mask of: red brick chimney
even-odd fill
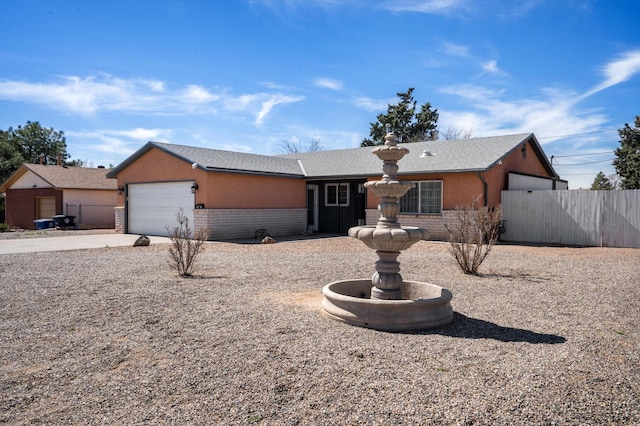
[[[57,153],[57,165],[60,166],[62,165],[62,155],[61,153]]]

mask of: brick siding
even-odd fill
[[[208,230],[208,240],[215,240],[241,238],[253,238],[256,230],[265,228],[271,236],[277,236],[303,234],[306,230],[307,214],[307,208],[300,209],[194,209],[194,228],[196,232],[203,228]]]
[[[429,231],[429,240],[445,241],[449,241],[449,235],[444,225],[455,225],[455,211],[451,210],[444,210],[441,215],[430,215],[398,214],[398,222],[403,226],[413,226],[423,228]],[[367,209],[366,214],[366,220],[368,225],[375,225],[381,214],[375,209]]]
[[[114,208],[115,216],[115,231],[118,233],[125,233],[125,211],[124,207],[116,207]]]

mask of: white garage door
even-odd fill
[[[191,189],[192,181],[186,182],[175,182],[132,184],[128,185],[128,233],[162,236],[168,236],[167,226],[173,229],[177,224],[176,215],[181,207],[189,221],[189,226],[193,231],[194,219],[193,211],[195,199]]]

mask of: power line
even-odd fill
[[[538,139],[542,139],[559,138],[563,138],[577,136],[593,134],[609,132],[614,131],[618,131],[618,129],[608,129],[606,130],[602,130],[589,132],[570,134],[563,135],[549,136],[542,136],[536,138]]]
[[[555,167],[564,167],[575,166],[593,164],[605,162],[610,162],[614,160],[613,158],[610,159],[608,159],[590,162],[578,163],[573,163],[561,165],[562,164],[556,164]]]
[[[605,152],[589,153],[581,154],[561,155],[553,155],[549,158],[554,158],[573,157],[584,156],[599,155],[610,154],[613,152],[611,151],[607,151]]]
[[[592,176],[596,173],[590,172],[592,173],[563,173],[562,176]],[[606,171],[608,172],[603,171],[604,174],[606,175],[615,173],[615,171]]]

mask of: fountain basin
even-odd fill
[[[392,146],[386,144],[373,149],[372,152],[374,154],[380,159],[384,161],[396,161],[402,159],[405,155],[409,153],[408,149],[404,147]]]
[[[371,189],[377,196],[382,197],[400,197],[406,193],[411,189],[415,187],[415,184],[413,182],[403,181],[388,181],[380,180],[378,181],[371,181],[364,184],[366,188]]]
[[[323,291],[322,314],[330,318],[353,325],[384,331],[401,331],[422,330],[441,326],[450,322],[453,318],[453,310],[450,303],[452,295],[448,290],[432,284],[410,281],[403,281],[402,286],[403,299],[397,300],[382,300],[370,298],[373,285],[370,279],[338,281],[325,285]]]

